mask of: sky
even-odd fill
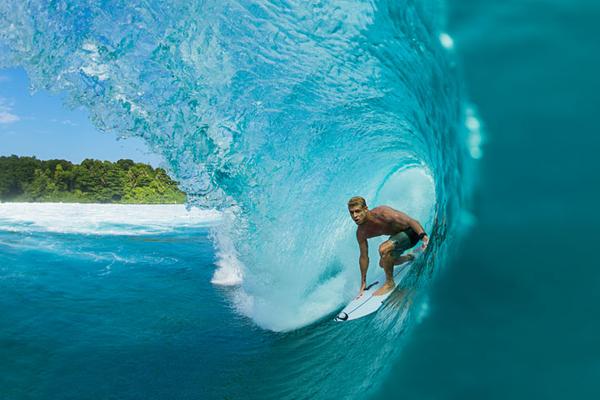
[[[115,161],[122,158],[128,158],[138,162],[148,163],[156,167],[161,164],[161,159],[158,155],[152,154],[141,139],[131,138],[118,140],[114,134],[101,132],[93,126],[89,120],[87,111],[82,108],[73,110],[63,104],[62,96],[39,90],[32,94],[26,72],[21,68],[0,69],[0,156],[15,154],[21,156],[35,156],[39,159],[64,159],[77,163],[86,158]]]

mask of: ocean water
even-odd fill
[[[595,166],[598,92],[597,5],[590,1],[484,2],[431,1],[282,2],[218,1],[179,2],[131,1],[5,2],[0,5],[0,67],[24,67],[35,87],[65,93],[72,105],[87,107],[96,126],[119,135],[142,137],[161,156],[194,205],[210,210],[191,216],[177,210],[162,211],[156,220],[146,212],[122,212],[93,207],[87,215],[66,204],[44,212],[7,204],[0,223],[1,391],[7,398],[176,399],[535,398],[597,397],[599,376],[597,273],[592,252],[596,241],[598,175]],[[422,220],[433,241],[409,280],[377,315],[351,324],[332,323],[331,316],[358,290],[357,251],[344,202],[359,193],[372,204],[390,204]]]
[[[600,13],[600,3],[591,1],[467,1],[448,2],[448,31],[452,36],[461,61],[465,86],[479,113],[486,135],[473,210],[475,223],[457,249],[457,256],[442,271],[429,291],[429,316],[411,331],[402,355],[392,362],[391,371],[373,398],[450,399],[590,399],[600,398],[600,300],[599,296],[600,272],[596,251],[599,240],[600,169],[597,156],[600,151],[598,108],[600,101],[600,28],[597,23]]]
[[[401,296],[376,318],[349,325],[333,322],[331,314],[316,324],[288,332],[278,332],[262,329],[250,318],[240,313],[235,304],[238,288],[211,283],[219,259],[215,253],[211,236],[219,224],[225,223],[225,215],[213,211],[187,210],[181,205],[147,205],[37,204],[0,203],[0,339],[0,391],[3,399],[38,399],[241,398],[328,398],[332,396],[355,397],[367,389],[375,387],[376,380],[361,375],[367,368],[349,373],[344,366],[363,362],[362,350],[384,348],[388,353],[403,329],[409,307]],[[381,337],[367,345],[355,329],[376,330]],[[320,382],[308,388],[305,382]],[[349,351],[343,346],[352,346],[356,351]]]
[[[238,362],[248,348],[253,348],[265,340],[254,336],[252,324],[237,317],[228,306],[226,293],[210,284],[214,255],[207,228],[218,221],[220,216],[213,212],[186,211],[183,206],[159,205],[145,206],[115,205],[23,204],[0,204],[0,342],[0,391],[2,399],[161,398],[210,398],[217,388],[207,384],[224,372],[223,367]],[[206,368],[217,364],[220,368]]]

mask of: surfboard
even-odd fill
[[[343,309],[333,320],[340,322],[349,321],[364,317],[377,311],[383,305],[385,301],[395,290],[398,285],[407,276],[414,259],[407,262],[394,266],[394,280],[395,284],[394,288],[385,294],[375,296],[372,294],[385,284],[385,272],[381,269],[375,280],[368,284],[362,294],[354,299],[349,303]]]

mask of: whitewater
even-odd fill
[[[165,161],[165,167],[187,193],[190,207],[206,210],[200,220],[220,221],[205,227],[214,259],[209,281],[226,302],[226,311],[245,321],[243,339],[252,333],[266,339],[247,357],[248,367],[235,372],[242,382],[221,390],[225,393],[241,393],[258,381],[260,385],[250,398],[352,398],[377,386],[378,376],[400,352],[402,332],[427,314],[426,287],[434,272],[443,267],[462,228],[469,219],[468,204],[482,139],[477,115],[464,97],[450,36],[444,33],[444,9],[439,1],[329,1],[314,3],[298,1],[197,1],[193,2],[109,1],[99,5],[92,1],[8,1],[0,5],[0,67],[24,67],[34,88],[65,94],[69,105],[87,108],[96,127],[119,136],[141,136]],[[331,315],[358,290],[358,254],[352,222],[347,213],[346,202],[353,195],[365,196],[369,205],[388,204],[418,218],[432,235],[428,252],[394,302],[373,317],[344,328],[330,323]],[[125,234],[109,216],[103,224],[113,231],[73,231],[73,226],[97,223],[85,217],[62,226],[71,233]],[[138,220],[138,233],[166,234],[165,219]],[[318,392],[303,383],[319,380]],[[175,217],[173,223],[186,223],[188,217]],[[51,231],[43,221],[30,222]],[[360,360],[361,368],[348,370]]]
[[[195,208],[189,210],[183,205],[140,205],[59,203],[0,203],[0,229],[5,230],[27,232],[45,232],[96,235],[144,235],[166,233],[172,232],[176,229],[191,227],[207,227],[217,225],[223,216],[217,210],[202,210]]]

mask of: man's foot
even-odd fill
[[[383,295],[393,290],[394,286],[394,282],[393,281],[391,282],[386,282],[383,286],[373,293],[373,296]]]
[[[355,297],[357,298],[361,297],[364,293],[364,291],[367,289],[366,284],[366,280],[365,282],[361,282],[361,286],[358,295]]]

